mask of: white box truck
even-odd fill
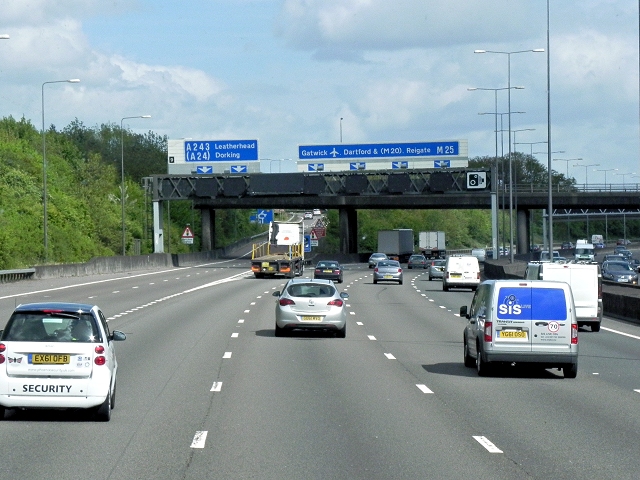
[[[445,258],[446,252],[445,240],[446,236],[444,231],[419,231],[418,245],[420,250],[426,258],[430,259],[433,258]]]
[[[579,326],[590,326],[592,332],[599,332],[603,314],[602,291],[602,278],[599,265],[595,263],[579,263],[563,264],[547,262],[529,262],[525,272],[525,280],[543,280],[562,281],[568,283],[571,287],[575,305],[577,321]]]

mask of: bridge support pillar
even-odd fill
[[[358,243],[357,216],[357,210],[354,208],[341,208],[339,211],[339,221],[340,243],[340,253],[344,254],[357,253]]]
[[[201,211],[201,224],[202,232],[201,251],[210,251],[215,249],[215,210],[210,208],[203,208]]]
[[[516,215],[516,231],[517,235],[516,244],[516,252],[520,254],[525,253],[529,253],[530,249],[530,244],[529,240],[530,236],[529,228],[530,222],[529,223],[530,211],[528,210],[522,210],[518,209]]]
[[[154,253],[164,253],[163,221],[163,205],[162,201],[152,201],[153,213],[153,233],[154,249]]]

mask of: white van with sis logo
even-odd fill
[[[465,306],[460,307],[460,316],[468,320],[463,333],[464,351],[464,364],[468,367],[476,367],[479,375],[486,376],[495,364],[536,364],[543,368],[562,368],[565,378],[576,378],[578,365],[578,326],[571,288],[567,282],[532,280],[486,280],[478,286],[469,309]]]

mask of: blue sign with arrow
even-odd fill
[[[459,141],[446,141],[444,142],[387,143],[377,144],[348,144],[326,145],[305,145],[299,146],[299,160],[325,159],[389,158],[398,157],[420,157],[459,156]]]

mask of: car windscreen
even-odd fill
[[[327,284],[309,283],[302,283],[291,285],[287,288],[287,292],[290,296],[297,297],[333,297],[335,293],[335,288],[332,286]]]
[[[17,312],[12,315],[2,335],[2,341],[64,342],[70,341],[79,342],[101,342],[102,338],[91,314],[53,314],[41,312]]]

